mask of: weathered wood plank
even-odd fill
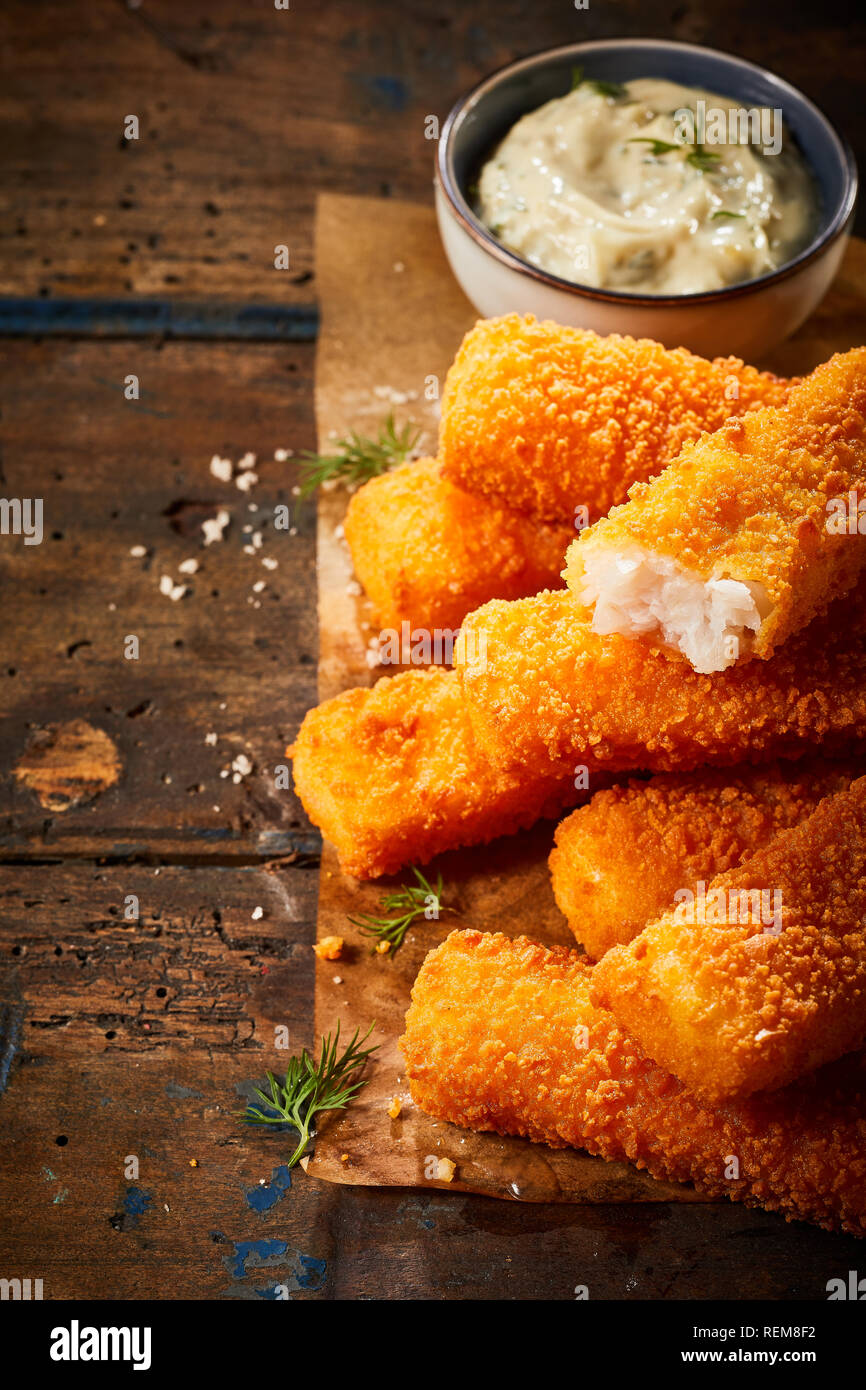
[[[349,7],[296,0],[284,11],[265,0],[240,6],[233,0],[149,0],[139,7],[101,0],[82,6],[12,0],[2,10],[4,64],[0,110],[5,135],[0,258],[0,295],[225,298],[241,303],[308,304],[313,301],[312,218],[316,190],[428,199],[434,146],[423,136],[426,115],[444,117],[456,97],[481,76],[516,56],[555,44],[616,35],[659,35],[718,46],[765,64],[800,86],[836,119],[861,157],[866,149],[866,116],[861,99],[858,58],[866,48],[866,22],[845,4],[756,8],[749,0],[733,0],[719,13],[695,1],[633,0],[614,6],[498,4],[494,9],[445,0],[435,6],[375,0]],[[124,117],[139,116],[139,140],[123,139]],[[289,269],[274,270],[274,246],[289,246]]]
[[[592,1298],[826,1298],[826,1280],[858,1265],[858,1243],[759,1213],[722,1205],[546,1206],[445,1193],[334,1187],[296,1170],[289,1189],[279,1169],[288,1154],[285,1138],[242,1127],[237,1117],[250,1083],[286,1056],[274,1047],[276,1025],[288,1024],[292,1050],[311,1040],[313,873],[289,870],[67,866],[0,868],[0,952],[3,1003],[13,1022],[7,1072],[0,1079],[0,1277],[43,1278],[45,1298],[259,1299],[283,1283],[293,1299],[572,1299],[576,1284],[587,1283]],[[139,922],[123,921],[124,902],[133,893],[139,898]]]
[[[0,700],[5,715],[0,732],[0,855],[200,856],[238,854],[260,858],[317,850],[293,792],[277,788],[275,771],[304,711],[315,700],[314,506],[297,504],[295,460],[276,461],[273,452],[312,445],[309,346],[51,342],[0,346],[5,385],[4,446],[0,484],[6,497],[43,499],[42,544],[28,545],[21,535],[0,535],[0,561],[7,600],[0,638]],[[64,812],[40,799],[22,769],[32,761],[32,745],[75,719],[103,732],[115,746],[121,769],[118,784]],[[210,474],[214,453],[238,461],[248,450],[256,453],[258,482],[247,492]],[[220,542],[206,545],[201,523],[224,508],[230,519]],[[186,590],[176,602],[159,591],[162,575]],[[132,373],[140,380],[140,399],[125,400],[124,381]],[[279,507],[289,509],[290,530],[275,529]],[[238,757],[252,765],[243,777],[231,769]],[[138,660],[125,657],[131,636],[138,639]],[[178,568],[189,559],[199,564],[193,575]]]

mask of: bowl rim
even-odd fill
[[[636,306],[667,307],[705,303],[752,294],[788,278],[822,255],[846,230],[853,215],[858,193],[858,170],[849,142],[825,113],[800,90],[765,67],[723,50],[672,40],[616,38],[591,40],[544,49],[507,63],[481,79],[452,106],[444,124],[438,144],[435,173],[452,214],[480,248],[510,268],[552,288],[585,298]],[[650,295],[583,285],[537,267],[498,241],[471,209],[459,186],[452,164],[453,134],[462,117],[491,89],[505,77],[526,68],[539,66],[555,57],[637,46],[652,49],[677,50],[727,59],[736,66],[753,70],[812,111],[836,143],[847,187],[834,216],[796,256],[774,270],[757,277],[717,289],[680,294]]]

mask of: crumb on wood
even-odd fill
[[[318,959],[332,961],[340,958],[344,944],[344,938],[337,935],[331,935],[323,938],[312,946]]]

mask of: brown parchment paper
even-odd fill
[[[552,822],[489,846],[442,855],[431,872],[442,870],[449,912],[412,930],[394,959],[369,955],[369,943],[347,921],[347,915],[375,911],[387,880],[362,885],[340,873],[332,847],[323,846],[317,936],[342,935],[347,943],[338,962],[317,962],[315,1010],[317,1035],[333,1030],[339,1018],[344,1038],[376,1021],[372,1040],[380,1044],[367,1086],[350,1109],[322,1124],[308,1171],[319,1178],[351,1184],[440,1187],[529,1201],[609,1202],[702,1200],[687,1188],[659,1183],[626,1165],[610,1164],[573,1150],[556,1151],[518,1139],[471,1133],[425,1117],[411,1103],[398,1046],[412,983],[426,953],[456,926],[530,936],[546,944],[575,944],[552,898],[546,862],[552,843]],[[318,200],[315,257],[321,316],[316,368],[316,420],[321,451],[349,429],[373,434],[388,413],[422,428],[422,452],[436,454],[438,400],[429,398],[434,380],[440,389],[461,339],[478,316],[455,283],[441,250],[432,207],[327,194]],[[365,653],[371,636],[366,603],[356,592],[349,554],[339,530],[348,498],[341,489],[320,494],[318,528],[319,696],[322,701],[352,686],[371,683],[382,672],[369,670]],[[863,341],[866,318],[866,245],[854,242],[835,287],[811,322],[766,365],[787,373],[804,372],[833,352]],[[449,1156],[458,1166],[450,1185],[428,1178],[430,1157]],[[386,1111],[395,1095],[403,1105],[398,1119]]]

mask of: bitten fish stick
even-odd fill
[[[565,553],[574,534],[573,527],[547,525],[482,496],[466,493],[445,479],[435,459],[407,463],[366,483],[352,498],[345,518],[345,533],[357,574],[383,627],[400,628],[405,621],[414,629],[458,629],[467,613],[494,597],[509,599],[533,594],[542,589],[560,587]]]
[[[576,507],[585,506],[590,522],[606,514],[612,505],[625,501],[630,484],[648,479],[665,467],[688,441],[759,404],[781,404],[791,384],[731,358],[708,361],[681,349],[669,350],[655,342],[593,333],[512,314],[478,322],[466,337],[447,376],[443,397],[439,455],[447,477],[468,491],[491,495],[507,506],[574,525]]]
[[[568,590],[509,603],[493,601],[467,617],[455,648],[455,661],[469,706],[474,734],[490,759],[504,767],[573,776],[577,767],[614,772],[689,770],[707,763],[725,765],[802,754],[811,745],[835,746],[848,740],[866,738],[866,581],[764,662],[748,662],[709,677],[621,636],[600,636],[591,630],[586,614]]]
[[[469,1128],[522,1136],[557,1148],[578,1147],[609,1161],[629,1161],[659,1179],[688,1182],[710,1197],[721,1196],[861,1236],[866,1234],[866,1053],[857,1053],[786,1089],[714,1110],[695,1100],[676,1079],[646,1058],[609,1012],[592,1006],[589,993],[593,970],[576,952],[474,931],[455,932],[427,957],[417,978],[401,1044],[413,1100],[427,1115]]]
[[[715,1103],[782,1086],[861,1045],[866,1037],[866,780],[864,776],[842,791],[823,800],[809,818],[774,839],[743,866],[715,878],[696,899],[689,885],[675,907],[646,927],[630,944],[613,948],[594,970],[592,1001],[609,1008],[647,1053],[701,1096]]]
[[[687,446],[658,478],[631,490],[630,500],[582,534],[569,548],[566,582],[593,611],[593,629],[600,634],[622,633],[682,654],[700,672],[720,671],[747,655],[765,658],[854,584],[866,564],[866,536],[835,525],[838,505],[866,494],[866,347],[833,357],[793,388],[785,405],[758,409]]]
[[[554,895],[574,935],[591,957],[599,961],[612,946],[630,942],[641,930],[673,904],[676,892],[739,866],[782,831],[807,818],[823,798],[847,787],[856,775],[850,759],[832,765],[824,758],[808,758],[794,763],[775,762],[764,767],[740,767],[729,772],[703,769],[693,773],[665,774],[598,791],[589,803],[567,816],[557,828],[549,863]]]
[[[444,850],[487,841],[528,826],[578,800],[572,784],[548,775],[514,776],[491,767],[474,742],[456,674],[436,667],[381,679],[372,687],[349,690],[308,713],[289,753],[294,759],[295,788],[310,818],[337,848],[343,871],[363,880],[393,872],[408,863],[423,864]]]

